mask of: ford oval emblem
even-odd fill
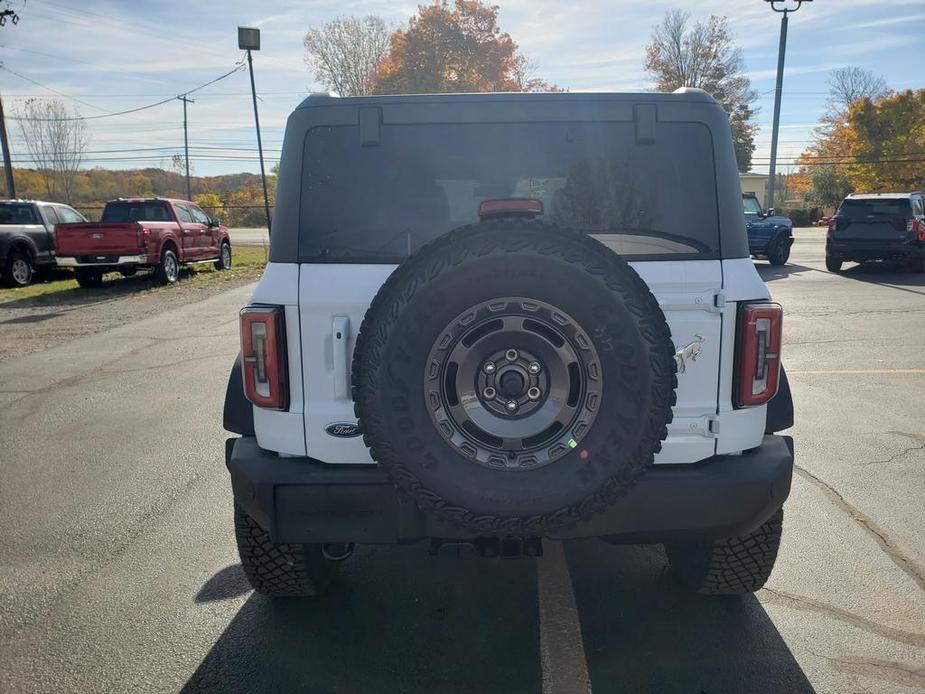
[[[334,422],[325,426],[325,430],[329,435],[341,438],[350,438],[360,436],[362,432],[361,431],[358,424],[353,422]]]

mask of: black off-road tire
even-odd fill
[[[176,253],[171,246],[163,250],[160,263],[154,269],[154,277],[157,282],[162,285],[173,284],[179,280],[180,268],[179,261]]]
[[[321,545],[307,544],[273,544],[267,532],[239,506],[235,505],[234,519],[236,539],[242,566],[251,585],[259,593],[273,597],[307,597],[321,595],[329,585],[336,571],[336,564],[322,556]]]
[[[229,242],[223,241],[220,248],[219,258],[213,264],[215,269],[221,271],[230,269],[232,264],[232,259],[231,246]]]
[[[836,273],[840,272],[842,268],[843,261],[839,258],[832,256],[826,255],[825,262],[826,268],[829,272]]]
[[[687,588],[700,594],[711,595],[743,595],[753,593],[763,587],[770,576],[778,554],[782,531],[783,509],[779,509],[772,517],[756,530],[746,536],[714,541],[681,543],[665,546],[671,566],[681,583]]]
[[[786,237],[777,237],[771,244],[767,251],[767,259],[772,266],[781,266],[786,265],[790,255],[790,244]]]
[[[77,268],[75,271],[75,278],[80,287],[89,289],[102,287],[103,281],[103,270],[96,268]]]
[[[585,234],[529,220],[491,220],[458,229],[423,247],[392,274],[375,297],[359,331],[352,369],[354,407],[367,446],[400,490],[424,509],[456,525],[485,534],[541,535],[585,521],[618,501],[648,468],[666,436],[675,401],[676,367],[670,331],[656,300],[645,283],[621,257]],[[603,390],[595,419],[577,444],[540,467],[511,470],[477,461],[452,446],[431,417],[433,404],[424,397],[425,372],[431,351],[460,314],[503,297],[517,297],[550,305],[569,315],[597,350]]]
[[[30,285],[34,278],[35,270],[31,257],[27,252],[19,250],[13,250],[8,255],[2,279],[6,285],[14,287],[24,287]]]

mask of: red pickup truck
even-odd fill
[[[119,199],[106,203],[100,222],[60,224],[55,227],[54,242],[57,265],[75,269],[77,282],[83,287],[100,287],[104,273],[117,271],[126,276],[134,274],[138,268],[153,268],[155,279],[165,284],[177,282],[181,264],[211,262],[220,270],[231,267],[231,246],[227,229],[216,219],[208,216],[192,202],[165,198]]]

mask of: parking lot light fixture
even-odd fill
[[[771,146],[767,196],[766,207],[775,207],[774,195],[775,191],[776,165],[780,109],[782,92],[783,74],[788,24],[788,14],[799,10],[804,2],[812,2],[812,0],[764,0],[769,3],[774,11],[782,13],[776,81]]]
[[[271,235],[271,223],[266,176],[260,128],[252,59],[252,50],[260,50],[260,29],[251,27],[238,27],[238,44],[240,49],[246,50],[249,70],[258,147],[265,211],[268,234]]]

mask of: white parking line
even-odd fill
[[[792,375],[833,374],[870,374],[874,375],[881,374],[925,374],[925,369],[871,369],[867,370],[859,369],[832,369],[830,370],[796,370],[792,371],[788,370],[788,374]]]
[[[544,543],[544,558],[537,560],[537,569],[542,685],[542,694],[591,694],[591,685],[586,661],[579,617],[563,546],[561,542],[549,540]]]

